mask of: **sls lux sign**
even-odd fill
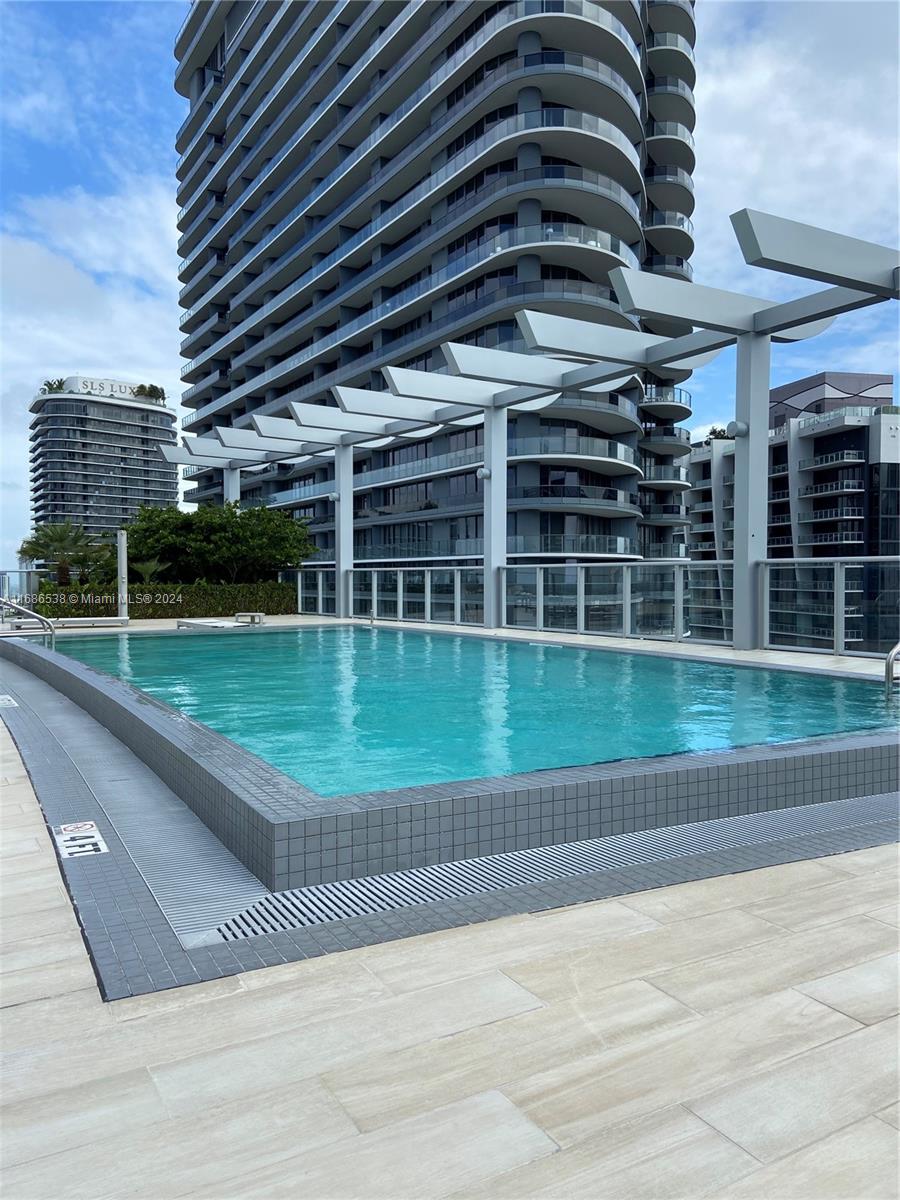
[[[124,398],[136,398],[136,385],[108,379],[100,379],[81,377],[71,377],[65,380],[64,390],[71,393]]]

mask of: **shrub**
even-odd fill
[[[240,611],[260,611],[270,615],[296,615],[296,585],[291,582],[265,581],[253,584],[168,583],[138,584],[129,586],[129,617],[133,619],[172,619],[202,617],[228,617]],[[53,618],[102,616],[117,616],[118,610],[115,589],[87,591],[71,589],[67,595],[55,584],[43,582],[40,591],[49,598],[39,600],[34,609],[41,614]]]

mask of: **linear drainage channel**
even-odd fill
[[[787,839],[810,834],[861,826],[898,818],[898,795],[890,794],[714,820],[512,852],[271,893],[221,924],[216,931],[223,940],[229,941],[446,900],[632,866]]]

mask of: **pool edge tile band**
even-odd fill
[[[651,864],[670,859],[739,848],[804,835],[894,820],[900,815],[900,795],[895,793],[819,804],[642,831],[439,864],[378,876],[357,878],[271,893],[218,926],[215,932],[226,941],[299,928],[538,883],[547,883],[616,868]]]

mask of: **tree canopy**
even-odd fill
[[[261,507],[242,509],[234,503],[221,506],[202,506],[190,513],[176,508],[142,507],[128,529],[129,559],[138,564],[155,563],[155,578],[163,582],[190,583],[202,580],[209,582],[250,583],[274,578],[279,570],[298,567],[315,549],[304,524],[279,511]]]

